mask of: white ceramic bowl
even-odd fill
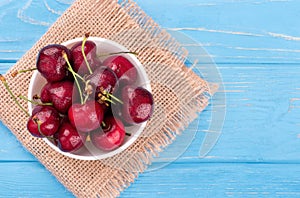
[[[86,143],[84,147],[77,151],[73,153],[64,152],[59,149],[56,145],[46,138],[43,138],[45,142],[56,151],[66,156],[77,159],[84,160],[94,160],[107,158],[119,153],[123,151],[131,145],[139,136],[142,132],[146,125],[146,121],[138,125],[127,127],[125,127],[126,131],[131,133],[131,136],[126,136],[123,144],[118,148],[112,151],[103,151],[93,146],[90,141]],[[102,54],[118,52],[123,52],[130,51],[123,46],[113,41],[107,39],[96,37],[90,37],[87,39],[96,43],[97,47],[97,54]],[[127,58],[137,68],[138,74],[138,79],[134,85],[142,86],[151,92],[150,82],[144,69],[142,65],[134,55],[126,53],[121,55]],[[32,99],[33,95],[40,94],[42,87],[46,84],[46,80],[41,75],[38,71],[34,71],[30,83],[28,93],[28,98]],[[61,43],[70,49],[75,43],[82,41],[82,38],[76,38],[63,43]],[[31,114],[34,107],[31,103],[28,103],[28,107]]]

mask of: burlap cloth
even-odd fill
[[[155,113],[141,136],[128,149],[113,157],[105,160],[85,161],[68,158],[54,151],[41,139],[35,138],[30,135],[26,128],[27,117],[13,102],[1,84],[1,102],[0,117],[3,122],[14,134],[24,146],[28,150],[67,188],[77,197],[116,197],[125,188],[151,163],[151,159],[174,140],[177,135],[207,106],[208,102],[209,89],[208,84],[184,65],[187,53],[167,32],[163,30],[133,2],[129,1],[99,0],[77,0],[49,29],[41,38],[14,66],[8,73],[12,71],[34,67],[38,51],[44,46],[51,43],[61,43],[70,39],[83,36],[85,32],[90,32],[91,36],[97,36],[111,39],[123,45],[130,50],[138,53],[138,58],[144,66],[151,82],[155,103]],[[14,93],[27,95],[31,73],[25,73],[13,79],[9,74],[5,76]],[[27,107],[25,102],[21,101],[22,106]]]

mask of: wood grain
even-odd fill
[[[244,1],[230,0],[215,0],[157,1],[135,0],[141,7],[163,27],[170,31],[183,32],[199,44],[182,43],[191,52],[190,56],[199,56],[195,48],[202,46],[214,60],[223,80],[226,98],[226,115],[221,137],[211,152],[203,158],[198,157],[205,135],[208,131],[211,122],[212,108],[208,107],[199,118],[187,131],[198,130],[192,142],[178,159],[170,153],[184,146],[180,140],[183,136],[158,158],[146,173],[140,175],[136,182],[121,194],[121,197],[189,197],[260,196],[299,197],[300,190],[300,134],[299,130],[300,98],[300,23],[299,19],[300,2],[295,0],[250,0]],[[0,2],[0,73],[4,73],[46,32],[48,28],[70,4],[72,0],[29,0],[25,1],[5,0]],[[5,126],[0,123],[1,136],[0,143],[0,197],[73,197],[61,184],[42,167],[32,155],[27,152]],[[205,78],[206,69],[200,61],[198,67]],[[218,104],[214,99],[211,104]]]
[[[173,163],[167,167],[153,172],[144,173],[138,178],[134,184],[121,194],[121,197],[174,197],[178,198],[203,197],[251,197],[249,196],[260,197],[264,196],[271,197],[298,197],[300,193],[299,169],[298,164],[288,164],[242,163]],[[0,172],[1,186],[0,197],[74,197],[70,193],[66,191],[62,185],[52,176],[37,162],[2,162],[0,165]],[[285,171],[281,171],[284,167]]]

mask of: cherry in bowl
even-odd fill
[[[125,131],[131,134],[130,136],[124,136],[123,144],[116,143],[117,147],[115,148],[106,150],[97,148],[91,141],[87,140],[84,146],[78,150],[74,152],[65,152],[60,149],[55,142],[50,139],[44,138],[45,142],[56,151],[66,156],[77,159],[84,160],[93,160],[102,159],[106,158],[111,157],[123,151],[127,148],[139,137],[146,125],[147,121],[143,122],[143,123],[125,126]],[[92,41],[97,45],[96,52],[99,59],[97,60],[100,66],[105,61],[110,60],[108,54],[123,52],[130,52],[125,47],[113,41],[107,39],[96,37],[89,37],[87,41]],[[126,53],[120,55],[128,60],[136,68],[135,82],[131,84],[136,87],[142,87],[150,92],[151,92],[150,82],[146,73],[142,65],[138,60],[134,54]],[[28,98],[32,99],[34,95],[40,93],[42,89],[48,82],[38,71],[34,71],[30,82],[28,94]],[[61,44],[69,49],[71,49],[79,43],[82,42],[83,38],[77,38],[65,42]],[[34,105],[32,103],[28,103],[29,113],[34,109]],[[103,141],[103,138],[98,135],[98,140],[99,142]],[[106,65],[109,67],[112,65]],[[128,75],[133,75],[131,73]]]

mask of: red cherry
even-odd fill
[[[137,78],[137,71],[133,64],[127,59],[125,57],[121,56],[111,56],[104,60],[103,65],[110,67],[116,74],[120,81],[124,81],[125,84],[131,84],[135,82]]]
[[[50,84],[49,82],[45,84],[42,89],[40,95],[41,93],[40,97],[41,101],[45,103],[50,103],[52,100],[49,90],[51,87],[51,82]]]
[[[74,71],[79,73],[80,74],[88,74],[89,72],[88,68],[84,59],[82,52],[82,41],[77,43],[71,48],[71,53],[73,61],[72,68],[73,66]],[[100,65],[101,63],[96,54],[96,44],[92,41],[86,41],[84,48],[84,52],[86,56],[86,58],[92,70],[94,70],[96,66]]]
[[[33,136],[38,137],[50,136],[54,134],[58,129],[60,125],[60,119],[59,114],[56,109],[50,106],[43,106],[39,105],[34,108],[30,117],[27,123],[27,128],[28,130]],[[40,124],[40,130],[39,132],[38,125],[38,121]]]
[[[42,74],[40,75],[44,76],[49,82],[55,82],[60,81],[64,79],[68,76],[67,64],[65,60],[62,55],[63,50],[67,55],[70,60],[71,56],[69,51],[65,46],[56,44],[52,44],[45,47],[41,49],[38,55],[36,67],[37,66],[38,71]]]
[[[61,126],[58,131],[54,136],[56,140],[59,149],[65,152],[73,152],[83,147],[84,143],[86,139],[86,135],[83,135],[78,132],[69,122],[63,122]]]
[[[62,81],[60,82],[48,83],[42,88],[41,93],[41,101],[45,103],[49,103],[49,102],[53,103],[53,106],[61,113],[67,113],[68,110],[72,104],[72,100],[76,99],[77,91],[77,89],[72,82],[68,81]]]
[[[76,103],[71,106],[68,112],[68,117],[69,119],[71,124],[78,130],[82,132],[88,132],[96,129],[100,127],[100,125],[103,121],[104,111],[101,105],[97,102],[93,100],[90,100],[83,104]]]
[[[124,104],[123,103],[122,110],[122,116],[123,120],[129,124],[137,124],[145,121],[149,119],[151,116],[153,112],[154,106],[153,97],[151,93],[147,90],[141,87],[137,87],[137,88],[130,86],[125,86],[122,90],[121,95],[122,93],[122,100]]]
[[[104,118],[105,127],[99,129],[92,132],[91,133],[90,135],[92,143],[98,148],[102,150],[109,151],[113,150],[122,145],[124,141],[125,135],[125,129],[123,123],[118,119],[111,116],[109,117]]]
[[[98,100],[101,98],[101,94],[103,91],[104,90],[110,94],[117,90],[118,86],[118,79],[116,75],[109,67],[101,66],[102,67],[98,67],[92,74],[87,77],[87,81],[89,81],[89,83],[95,91],[95,99]]]

